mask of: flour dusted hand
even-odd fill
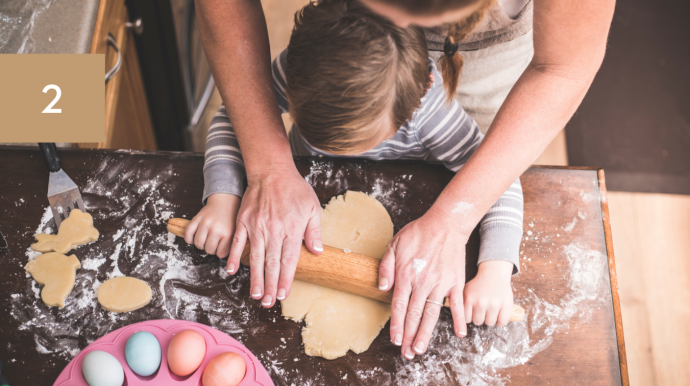
[[[185,241],[189,244],[193,244],[200,249],[211,255],[216,255],[220,258],[224,258],[228,256],[230,249],[230,245],[235,229],[235,223],[240,204],[240,198],[232,194],[217,193],[208,197],[207,203],[185,228]],[[232,271],[228,268],[228,273],[234,273],[239,265],[234,265]]]
[[[274,169],[265,174],[248,175],[248,187],[244,194],[237,219],[237,229],[234,236],[228,261],[228,267],[239,267],[241,255],[248,239],[251,245],[250,258],[251,282],[250,293],[253,299],[261,299],[263,307],[272,307],[277,300],[283,300],[289,295],[303,239],[311,253],[320,254],[323,250],[320,225],[321,207],[317,197],[311,186],[301,177],[295,168],[292,166],[283,170]]]
[[[415,355],[426,352],[430,338],[438,320],[444,297],[450,297],[450,304],[456,336],[464,337],[467,333],[463,304],[463,291],[465,280],[465,245],[469,235],[454,230],[456,225],[444,216],[428,212],[424,216],[406,225],[391,241],[379,268],[379,286],[381,290],[388,290],[394,286],[391,314],[391,339],[394,344],[400,346],[402,355],[410,361]]]

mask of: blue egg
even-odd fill
[[[85,355],[82,365],[82,373],[89,386],[121,386],[124,382],[124,371],[122,366],[118,360],[112,355],[103,351],[92,351]]]
[[[161,361],[161,347],[159,342],[153,334],[145,331],[141,331],[133,334],[127,341],[125,348],[125,357],[128,364],[132,371],[138,375],[143,376],[148,376],[154,374],[159,368]]]

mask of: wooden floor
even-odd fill
[[[624,328],[630,383],[635,386],[690,386],[690,297],[690,196],[616,192],[609,192],[608,196]],[[262,0],[267,21],[271,45],[271,56],[275,57],[287,46],[292,26],[294,12],[307,3],[307,0]],[[562,131],[534,164],[545,165],[567,165],[566,140]],[[216,95],[212,103],[220,105],[220,98]],[[284,119],[289,129],[289,119],[285,114]]]

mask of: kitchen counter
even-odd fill
[[[0,24],[7,29],[0,32],[0,53],[17,53],[21,49],[24,39],[28,34],[33,42],[33,49],[30,40],[22,53],[39,53],[86,54],[90,52],[93,35],[99,7],[100,0],[51,0],[33,1],[28,6],[29,0],[3,0],[0,5]],[[33,28],[30,24],[33,17]]]
[[[301,342],[301,325],[282,318],[279,305],[267,310],[249,297],[249,269],[243,266],[235,276],[225,274],[225,261],[205,254],[166,232],[166,220],[171,217],[191,218],[201,209],[203,154],[188,153],[87,150],[61,150],[62,165],[81,190],[85,205],[101,235],[97,241],[71,250],[83,264],[77,272],[77,282],[63,309],[45,306],[39,298],[40,288],[22,269],[35,253],[28,250],[36,232],[48,232],[54,227],[46,198],[48,174],[38,150],[0,147],[0,163],[4,167],[0,187],[0,231],[6,236],[10,251],[0,255],[0,358],[7,366],[4,374],[13,385],[50,385],[74,355],[96,339],[115,329],[140,321],[155,319],[183,319],[211,325],[240,341],[259,358],[277,385],[459,385],[476,384],[507,385],[629,385],[603,172],[592,168],[533,167],[520,176],[524,192],[524,235],[520,253],[520,273],[513,277],[514,302],[527,310],[526,321],[499,328],[469,326],[469,335],[462,340],[453,335],[450,310],[443,310],[427,353],[410,361],[403,360],[397,347],[390,342],[388,323],[367,351],[330,361],[305,355]],[[396,231],[425,212],[454,175],[440,165],[415,162],[380,162],[315,158],[295,158],[298,171],[311,183],[322,204],[347,190],[359,190],[378,198],[390,213]],[[132,313],[114,314],[101,309],[93,294],[103,280],[125,274],[145,280],[154,290],[151,304]],[[478,238],[476,230],[465,250],[467,279],[471,279],[477,272]]]

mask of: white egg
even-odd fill
[[[124,371],[122,366],[118,360],[112,355],[103,351],[90,351],[84,358],[82,365],[82,373],[89,386],[121,386],[124,382]]]

